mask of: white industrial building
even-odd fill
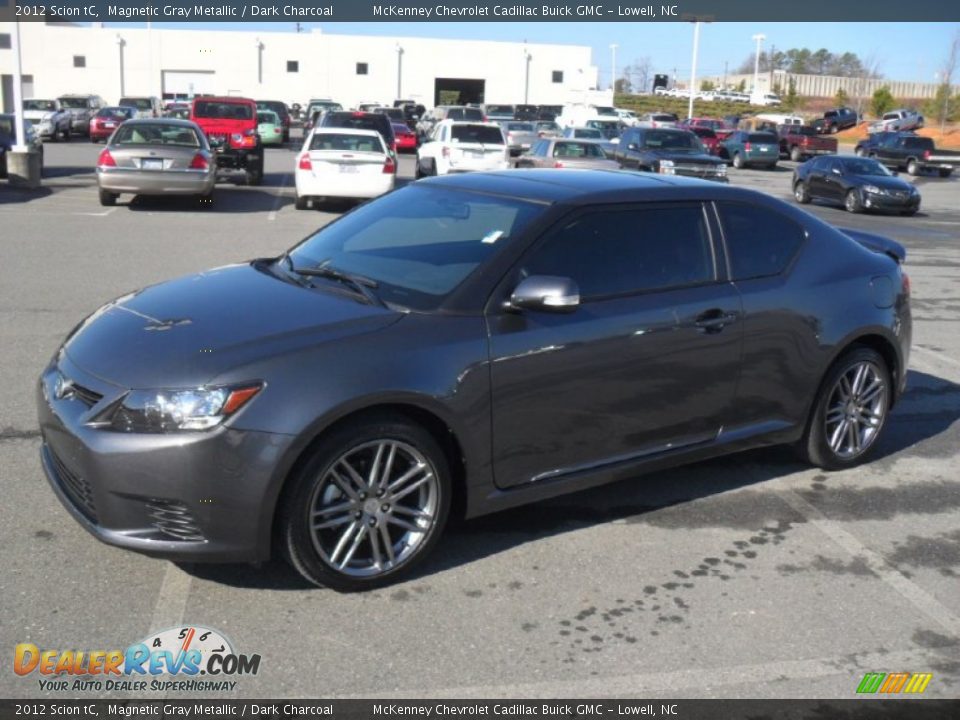
[[[325,29],[299,33],[292,31],[221,31],[209,23],[197,30],[89,26],[29,22],[19,25],[25,97],[50,98],[69,93],[96,94],[113,104],[123,95],[154,95],[170,99],[203,93],[226,94],[304,104],[311,98],[331,98],[350,108],[361,102],[391,102],[398,98],[410,98],[429,107],[458,94],[460,102],[556,104],[597,100],[598,71],[588,46],[376,36],[340,35]],[[0,66],[3,111],[12,110],[14,61],[11,45],[12,23],[0,23]]]

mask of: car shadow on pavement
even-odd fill
[[[4,204],[25,203],[47,197],[53,193],[52,189],[44,186],[34,189],[21,188],[9,186],[6,181],[0,181],[0,205]]]
[[[795,512],[763,487],[763,482],[810,469],[789,447],[770,447],[657,472],[466,521],[452,520],[432,556],[426,559],[409,580],[414,581],[491,556],[543,538],[609,523],[648,525],[662,529],[682,529],[720,527],[742,529],[747,535],[762,531],[771,520],[785,526],[798,522]],[[911,370],[908,376],[908,390],[888,418],[886,428],[869,462],[856,472],[889,474],[906,451],[926,458],[954,456],[957,440],[945,432],[960,418],[960,386],[946,379]],[[313,587],[280,559],[258,565],[191,565],[182,567],[195,577],[234,587],[279,590],[300,590]],[[894,514],[898,512],[931,513],[943,511],[946,492],[955,495],[954,505],[960,508],[960,484],[942,483],[933,478],[922,485],[901,487],[882,511]],[[877,489],[865,486],[862,490],[843,489],[840,501],[853,518],[877,511]],[[827,490],[830,473],[817,471],[808,487],[819,492]],[[708,498],[712,501],[692,508],[691,503]],[[863,500],[847,496],[862,493]],[[626,546],[624,553],[635,552]]]
[[[278,211],[285,206],[293,203],[293,198],[267,190],[251,188],[238,189],[218,187],[214,191],[214,201],[207,206],[196,198],[188,196],[133,196],[128,202],[122,197],[117,206],[133,211],[164,212],[175,212],[192,211],[200,213],[252,213]]]
[[[78,166],[55,166],[45,165],[43,169],[43,181],[48,179],[90,175],[94,175],[95,169],[94,165]]]

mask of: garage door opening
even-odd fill
[[[474,103],[479,104],[484,102],[485,80],[479,79],[449,78],[435,78],[434,105],[464,105]]]

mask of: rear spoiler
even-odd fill
[[[906,250],[904,246],[897,242],[885,237],[861,231],[849,229],[839,228],[841,232],[871,251],[881,254],[885,254],[895,260],[898,264],[902,264],[906,258]]]

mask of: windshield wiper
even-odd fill
[[[369,304],[384,307],[388,306],[371,290],[378,287],[378,282],[365,277],[344,272],[329,265],[330,260],[325,260],[314,266],[302,268],[295,267],[291,257],[288,254],[284,256],[291,271],[298,275],[306,277],[321,277],[338,281],[349,286],[365,298]]]

